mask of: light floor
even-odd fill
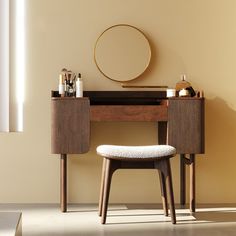
[[[221,236],[236,236],[236,205],[197,205],[197,212],[191,215],[188,209],[177,209],[177,225],[172,225],[169,217],[164,217],[161,205],[110,205],[106,225],[101,225],[97,212],[97,205],[70,205],[67,213],[61,213],[58,205],[49,204],[39,205],[34,205],[30,204],[24,205],[11,204],[11,205],[0,204],[0,211],[5,212],[12,211],[17,212],[22,212],[22,222],[23,236],[63,236],[151,236]]]

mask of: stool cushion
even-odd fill
[[[128,146],[108,145],[101,145],[97,147],[97,153],[100,155],[105,157],[109,159],[138,159],[154,159],[166,157],[171,157],[175,155],[177,150],[173,147],[169,145],[159,145],[139,146]]]

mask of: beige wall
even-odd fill
[[[153,60],[149,71],[136,84],[146,84],[174,86],[179,79],[180,73],[186,73],[194,88],[204,90],[206,98],[206,154],[197,156],[197,203],[236,202],[236,190],[235,186],[236,168],[236,94],[235,90],[236,82],[236,0],[127,0],[26,0],[27,42],[26,84],[24,129],[24,133],[0,133],[1,150],[0,181],[0,202],[59,202],[59,159],[57,155],[50,154],[50,89],[57,89],[58,74],[62,67],[66,67],[82,73],[86,90],[121,90],[120,85],[105,78],[98,71],[93,60],[93,49],[97,36],[106,28],[117,23],[125,23],[133,25],[144,31],[151,41],[153,52]],[[69,202],[94,203],[98,201],[98,196],[102,159],[95,154],[95,147],[102,143],[137,144],[154,144],[156,140],[156,127],[154,123],[93,123],[92,128],[92,149],[88,154],[71,156],[69,160]],[[151,171],[120,171],[114,178],[110,201],[117,202],[160,202],[159,183],[156,173]],[[176,201],[179,202],[179,160],[177,156],[172,162]]]

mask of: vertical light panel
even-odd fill
[[[19,132],[23,131],[23,111],[24,97],[25,75],[25,0],[10,0],[10,19],[11,23],[10,36],[10,117],[9,115],[10,120],[9,124],[10,126],[10,131]]]
[[[0,132],[8,132],[9,130],[9,0],[0,0]]]
[[[19,132],[23,131],[23,114],[24,92],[25,70],[25,0],[0,0],[0,132],[8,132],[14,131]]]

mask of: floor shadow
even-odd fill
[[[193,213],[193,216],[197,219],[195,220],[205,222],[210,223],[208,222],[217,223],[221,223],[226,222],[230,223],[231,222],[235,222],[236,224],[236,207],[234,206],[224,206],[220,207],[214,207],[208,208],[210,207],[204,208],[200,208],[196,211],[198,212]]]
[[[177,224],[188,224],[193,223],[194,225],[198,224],[225,223],[235,223],[236,227],[236,205],[230,206],[225,205],[219,206],[219,204],[216,206],[212,205],[212,207],[201,207],[196,209],[198,210],[194,213],[191,213],[188,208],[185,209],[181,206],[177,205],[176,210]],[[122,221],[127,217],[127,222],[111,222],[113,223],[108,222],[107,224],[120,224],[155,223],[160,223],[167,222],[171,221],[169,216],[165,218],[162,212],[162,208],[158,207],[157,208],[150,204],[150,205],[138,207],[137,205],[131,205],[127,205],[127,210],[121,209],[113,209],[112,215],[108,213],[107,217],[111,219],[115,219],[115,217],[120,218],[118,217],[123,217]],[[147,209],[147,213],[129,212],[131,210],[144,210]],[[137,217],[151,217],[151,220],[147,218],[147,221],[143,220],[139,221]],[[137,219],[133,221],[128,221],[129,217],[134,217]],[[152,212],[148,212],[148,209],[155,210],[159,211],[154,213]],[[120,212],[115,213],[115,211],[119,211],[121,210],[125,213],[123,214]],[[157,220],[154,218],[157,217]],[[108,211],[111,212],[111,210]]]

